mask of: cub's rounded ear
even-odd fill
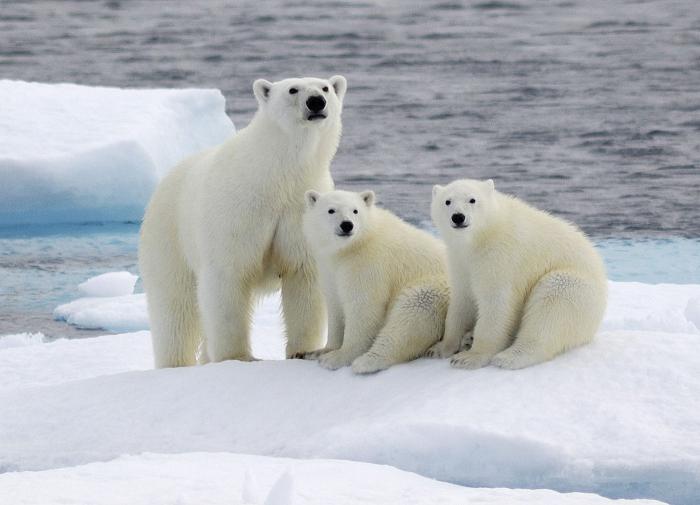
[[[307,208],[312,209],[317,202],[320,196],[320,193],[314,190],[309,190],[305,192],[305,200]]]
[[[253,84],[253,88],[254,94],[256,98],[261,105],[268,101],[270,93],[272,87],[272,83],[264,79],[257,79]]]
[[[360,196],[366,205],[368,207],[370,207],[374,204],[375,200],[375,194],[372,190],[368,190],[360,193]]]
[[[488,189],[493,191],[495,188],[495,184],[493,180],[494,179],[489,179],[485,181],[486,186]]]
[[[344,97],[347,87],[347,82],[345,77],[341,75],[334,75],[328,80],[333,87],[338,98],[342,101]]]
[[[443,186],[439,185],[434,185],[432,189],[432,197],[435,198],[439,192],[443,189]]]

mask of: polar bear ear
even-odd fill
[[[253,84],[253,88],[254,94],[259,103],[262,104],[268,101],[270,93],[272,87],[272,83],[264,79],[257,79]]]
[[[484,181],[487,188],[492,191],[495,190],[495,184],[493,180],[494,179],[489,179],[485,181]]]
[[[360,196],[365,203],[367,207],[370,207],[374,204],[375,200],[375,194],[372,190],[368,190],[360,193]]]
[[[312,190],[309,190],[305,192],[305,198],[306,204],[309,209],[313,208],[314,206],[317,202],[320,195],[321,194],[316,191]]]
[[[347,82],[345,77],[341,75],[334,75],[328,80],[333,87],[338,98],[342,101],[344,97],[347,87]]]
[[[432,189],[432,197],[435,198],[439,192],[443,189],[443,186],[439,185],[434,185]]]

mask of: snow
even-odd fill
[[[209,89],[151,90],[92,87],[69,84],[46,84],[0,79],[0,95],[3,99],[0,117],[0,181],[0,224],[50,222],[77,222],[107,220],[138,220],[157,181],[178,162],[189,155],[222,142],[234,132],[233,125],[225,113],[225,99],[219,91]]]
[[[370,376],[356,376],[346,369],[331,373],[311,361],[283,360],[283,333],[277,295],[264,300],[257,309],[252,337],[254,354],[268,361],[228,362],[188,368],[153,370],[150,335],[147,331],[47,343],[28,336],[12,337],[35,345],[0,346],[0,407],[0,437],[0,468],[11,473],[0,477],[0,486],[10,486],[22,500],[44,503],[42,491],[71,503],[91,502],[92,492],[110,496],[128,496],[117,488],[133,477],[160,476],[150,484],[129,487],[134,504],[157,498],[163,502],[240,503],[244,486],[247,499],[268,500],[275,481],[283,491],[273,502],[320,503],[329,495],[363,490],[378,503],[393,503],[435,492],[432,481],[403,482],[395,489],[383,483],[382,470],[366,463],[382,464],[461,486],[444,501],[466,503],[470,496],[492,503],[548,503],[540,492],[469,488],[547,489],[593,493],[613,498],[655,498],[676,505],[695,505],[700,492],[700,332],[697,326],[700,286],[610,282],[610,305],[601,331],[593,343],[538,366],[515,372],[490,367],[472,372],[451,369],[445,360],[419,360]],[[93,322],[147,327],[144,294],[85,298],[71,304],[94,304]],[[309,476],[334,468],[335,478],[304,480],[305,465],[318,465]],[[267,470],[259,469],[241,454],[291,458],[295,460],[259,459]],[[366,472],[367,480],[346,488],[344,483]],[[65,309],[66,319],[79,318],[80,310]],[[396,489],[414,485],[422,490],[403,494]],[[201,467],[200,473],[184,478],[186,468]],[[394,469],[385,469],[410,479],[423,479]],[[568,503],[559,495],[551,494],[551,503]],[[580,503],[598,503],[599,498],[587,496]],[[291,478],[279,480],[291,468]]]
[[[313,362],[297,360],[223,363],[177,369],[150,370],[150,344],[147,331],[129,336],[118,335],[2,350],[0,356],[10,353],[14,358],[0,362],[0,384],[11,384],[0,392],[0,405],[13,405],[0,416],[0,467],[8,471],[51,469],[109,460],[124,454],[207,452],[227,452],[303,458],[336,458],[385,464],[445,481],[473,487],[546,488],[562,491],[586,491],[613,497],[651,497],[677,504],[691,504],[700,491],[700,354],[697,334],[632,331],[602,332],[594,343],[545,364],[516,372],[490,368],[470,372],[450,369],[445,360],[418,360],[369,377],[353,376],[348,369],[330,373]],[[35,351],[47,349],[47,354],[37,357]]]
[[[178,504],[265,505],[343,505],[370,504],[385,505],[435,504],[550,505],[650,505],[660,503],[652,500],[615,501],[589,494],[563,494],[546,490],[471,489],[433,480],[390,467],[347,461],[325,460],[298,460],[223,453],[193,453],[172,455],[148,454],[124,456],[109,462],[38,472],[8,473],[0,476],[0,494],[10,499],[13,505],[57,504],[74,505],[86,503],[144,505]],[[250,489],[251,481],[255,483],[255,491]]]
[[[93,277],[82,283],[78,287],[80,292],[89,297],[113,297],[129,295],[133,293],[134,287],[139,277],[127,271],[120,271],[118,272],[111,272]]]
[[[22,333],[18,334],[0,335],[0,350],[9,348],[40,344],[44,342],[45,336],[41,333]]]
[[[54,311],[54,318],[58,320],[64,320],[68,323],[85,329],[103,329],[115,332],[127,332],[148,329],[149,325],[145,295],[141,294],[110,297],[91,297],[81,298],[63,305],[59,305]]]

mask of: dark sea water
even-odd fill
[[[377,190],[381,203],[412,222],[427,226],[431,185],[462,177],[494,178],[498,188],[575,222],[595,238],[656,244],[688,238],[696,249],[700,231],[700,8],[699,0],[660,1],[568,0],[494,1],[254,1],[0,1],[0,78],[131,87],[216,87],[227,97],[228,113],[239,129],[247,124],[256,108],[250,85],[255,78],[279,79],[290,76],[344,74],[350,82],[344,115],[344,135],[332,172],[339,187]],[[74,254],[62,253],[62,261],[96,273],[135,265],[135,240],[127,239],[126,255],[110,261],[109,250],[74,248]],[[26,306],[22,286],[4,283],[16,306]],[[15,280],[26,273],[12,258],[0,267]],[[21,244],[6,242],[7,258],[26,257]],[[57,256],[37,254],[37,268],[46,268]],[[5,320],[15,327],[24,323],[6,311]],[[616,255],[622,269],[626,252]]]

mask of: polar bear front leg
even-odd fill
[[[461,290],[453,289],[450,298],[445,325],[445,333],[442,339],[427,350],[424,356],[432,358],[444,358],[452,356],[460,350],[464,336],[469,331],[473,329],[476,318],[476,305],[467,290]]]
[[[282,305],[287,337],[286,358],[302,358],[309,352],[320,348],[323,341],[323,329],[325,321],[325,307],[320,287],[317,281],[315,272],[307,269],[302,269],[282,277]]]
[[[510,344],[519,319],[521,307],[515,300],[515,296],[511,293],[497,293],[483,297],[483,301],[479,305],[479,314],[474,330],[472,347],[468,350],[463,351],[453,356],[449,362],[455,368],[476,369],[487,365],[495,355],[507,348]]]
[[[232,272],[228,272],[213,268],[205,268],[198,276],[198,300],[206,342],[207,357],[210,361],[215,362],[231,359],[247,361],[252,359],[249,343],[249,333],[252,296],[250,287]]]
[[[370,349],[384,322],[385,316],[385,310],[383,306],[360,302],[353,305],[352,309],[346,311],[345,328],[342,345],[339,349],[323,354],[319,359],[320,366],[333,370],[349,365],[358,357],[364,354]]]

